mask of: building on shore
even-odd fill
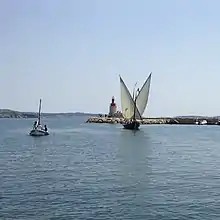
[[[109,117],[110,117],[114,116],[117,110],[117,105],[116,105],[114,96],[113,95],[112,100],[109,107],[109,115],[108,113]]]
[[[112,117],[119,118],[123,117],[122,113],[119,111],[117,111],[117,105],[116,105],[114,96],[113,95],[112,100],[109,107],[109,112],[108,117]]]

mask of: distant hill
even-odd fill
[[[37,118],[38,114],[37,112],[23,112],[7,109],[0,109],[0,118]],[[96,117],[100,116],[100,114],[86,113],[80,112],[76,112],[74,113],[41,113],[42,117],[66,117],[79,116],[92,117]],[[193,119],[199,118],[197,119],[208,118],[220,118],[220,116],[215,116],[211,117],[207,116],[187,115],[189,116],[180,116],[170,117],[173,118],[181,118],[186,119],[184,118]],[[103,115],[102,113],[101,115]]]
[[[39,113],[33,112],[24,112],[16,111],[8,109],[0,109],[0,118],[37,118],[38,114]],[[77,112],[75,113],[41,113],[42,117],[63,117],[80,116],[98,116],[98,114],[89,113],[85,113]]]

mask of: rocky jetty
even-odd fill
[[[125,120],[124,118],[106,117],[92,117],[87,120],[86,123],[104,123],[115,124],[119,123],[121,124],[125,122]],[[169,124],[173,123],[177,124],[179,122],[175,122],[175,120],[171,118],[147,118],[142,120],[137,120],[142,124]]]
[[[195,124],[196,120],[195,118],[171,118],[163,117],[165,118],[160,117],[162,118],[145,118],[142,120],[137,120],[142,124]],[[124,123],[125,119],[124,118],[108,117],[91,117],[85,122],[88,123],[104,123],[115,124],[120,123],[120,124]],[[203,118],[199,120],[207,120],[207,124],[210,125],[215,125],[219,122],[218,118]]]

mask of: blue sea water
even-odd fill
[[[0,219],[13,220],[67,219],[82,220],[91,219],[100,220],[110,219],[115,220],[122,219],[153,220],[159,219],[164,220],[181,219],[216,220],[220,218],[220,126],[199,126],[151,125],[141,126],[140,131],[135,133],[131,131],[122,129],[122,125],[102,124],[85,124],[85,117],[71,117],[69,118],[48,118],[43,120],[47,123],[51,135],[44,137],[32,137],[27,135],[32,126],[34,120],[24,119],[0,119]]]

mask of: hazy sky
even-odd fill
[[[108,112],[111,98],[113,94],[120,109],[120,99],[119,74],[121,75],[130,91],[137,80],[140,87],[152,70],[151,88],[148,107],[144,115],[155,116],[168,116],[194,114],[215,115],[220,115],[220,15],[219,11],[220,1],[185,0],[72,0],[0,0],[0,99],[1,103],[0,108],[7,108],[28,111],[37,111],[39,98],[43,97],[43,112],[73,112],[77,111],[90,112]]]

